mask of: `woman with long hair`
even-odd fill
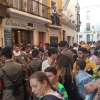
[[[43,100],[63,100],[65,99],[61,96],[63,96],[62,93],[60,93],[53,87],[52,86],[50,83],[50,81],[48,77],[45,73],[37,71],[36,73],[35,71],[35,73],[31,75],[30,80],[30,86],[32,87],[32,91],[36,97],[44,96],[40,99]]]
[[[74,80],[74,75],[72,69],[72,65],[73,67],[71,60],[69,56],[61,54],[60,56],[59,54],[56,64],[57,73],[58,77],[58,81],[63,84],[65,88],[68,93],[68,100],[82,100],[80,99],[79,99],[77,90],[76,85],[75,78]]]

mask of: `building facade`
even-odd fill
[[[80,19],[82,23],[81,22],[80,32],[78,34],[78,40],[79,42],[83,41],[87,43],[87,42],[94,41],[99,41],[100,39],[100,12],[99,14],[100,8],[100,0],[78,0],[78,1],[80,5],[80,15],[81,15]]]
[[[63,14],[62,19],[63,26],[62,24],[63,39],[64,40],[68,40],[66,41],[70,44],[68,45],[72,45],[72,44],[77,42],[78,40],[78,36],[77,32],[80,31],[76,29],[79,27],[77,27],[80,21],[79,17],[77,16],[80,15],[79,12],[79,6],[77,0],[62,0],[63,3],[62,4],[63,13],[62,11]],[[67,4],[65,7],[66,2]]]
[[[13,42],[14,43],[17,44],[21,43],[25,44],[30,43],[33,45],[38,45],[40,41],[41,42],[44,44],[45,43],[56,42],[58,43],[61,39],[61,32],[62,26],[56,25],[52,25],[51,16],[51,7],[54,3],[57,7],[57,9],[61,9],[62,8],[60,0],[5,0],[8,2],[9,6],[8,10],[7,8],[7,13],[6,18],[5,18],[0,26],[0,46],[11,46]]]

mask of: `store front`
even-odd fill
[[[26,44],[30,43],[33,44],[33,37],[35,26],[33,23],[28,22],[16,19],[11,18],[9,19],[6,18],[4,21],[4,31],[5,29],[4,34],[4,42],[5,46],[10,46],[13,44],[11,43],[17,44],[21,43]],[[8,31],[9,30],[11,31]]]
[[[22,43],[25,44],[31,43],[32,45],[32,38],[30,37],[33,37],[33,31],[28,30],[16,29],[12,29],[12,41],[16,44]]]

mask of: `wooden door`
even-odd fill
[[[44,46],[44,34],[46,33],[42,32],[39,32],[39,42],[42,42]]]

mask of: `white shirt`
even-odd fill
[[[18,56],[22,53],[19,51],[20,52],[13,51],[14,56]]]
[[[44,71],[47,67],[51,67],[50,66],[48,63],[48,59],[46,60],[42,63],[42,72],[44,72]]]

